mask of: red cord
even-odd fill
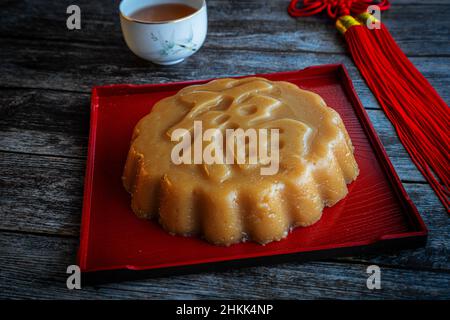
[[[376,97],[389,120],[393,125],[401,141],[414,163],[430,184],[445,207],[448,213],[450,208],[449,196],[450,178],[449,164],[450,154],[450,140],[448,130],[450,126],[450,110],[431,85],[407,58],[395,42],[384,25],[380,30],[370,30],[364,26],[354,26],[345,31],[345,38],[354,61],[369,87]]]
[[[386,115],[393,125],[402,143],[416,166],[430,184],[445,207],[450,214],[450,140],[448,128],[450,127],[450,109],[431,85],[409,60],[394,40],[386,27],[381,23],[381,29],[370,30],[363,25],[350,27],[345,33],[345,38],[354,62],[371,90],[379,102]],[[386,10],[390,7],[389,0],[374,1],[370,0],[292,0],[288,8],[289,14],[294,17],[309,16],[325,11],[329,17],[336,19],[344,15],[356,15],[365,11],[370,4],[378,5],[381,11]]]
[[[291,0],[288,9],[289,14],[294,17],[309,16],[317,14],[323,11],[326,11],[328,16],[334,19],[344,15],[354,14],[358,14],[365,11],[370,4],[378,5],[381,11],[387,10],[390,6],[389,0],[382,0],[378,2],[373,0]]]

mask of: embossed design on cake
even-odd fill
[[[349,136],[339,115],[325,104],[321,97],[287,82],[274,82],[255,77],[240,79],[219,79],[203,85],[185,87],[174,96],[163,99],[154,106],[152,111],[136,125],[123,175],[124,186],[132,195],[132,207],[137,216],[144,218],[157,218],[162,226],[169,232],[181,235],[199,234],[212,243],[226,245],[249,239],[261,243],[266,243],[284,238],[292,227],[311,225],[320,219],[324,206],[332,206],[347,195],[347,185],[357,177],[358,170]],[[203,129],[218,128],[225,133],[225,129],[274,128],[279,129],[279,172],[274,175],[260,175],[261,164],[174,164],[171,160],[171,151],[175,143],[169,138],[175,129],[182,128],[193,131],[194,121],[202,121]]]

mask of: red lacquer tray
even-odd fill
[[[295,229],[286,239],[263,246],[250,242],[224,247],[214,246],[194,237],[188,238],[170,235],[162,230],[157,222],[137,219],[130,208],[130,197],[121,184],[121,176],[133,129],[138,120],[149,112],[154,103],[167,96],[172,95],[185,86],[202,83],[209,80],[149,85],[118,85],[94,87],[92,95],[90,134],[78,264],[84,272],[111,270],[164,270],[169,272],[195,265],[210,270],[220,265],[214,263],[227,261],[242,262],[286,261],[286,257],[298,260],[324,258],[341,254],[352,254],[377,248],[415,246],[426,243],[427,230],[419,214],[403,188],[353,88],[350,78],[343,65],[325,65],[297,71],[258,75],[271,80],[284,80],[320,94],[329,106],[335,109],[342,117],[355,148],[355,154],[360,170],[360,176],[349,187],[349,194],[335,206],[325,209],[322,219],[311,227]]]

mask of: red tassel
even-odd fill
[[[418,168],[430,184],[449,213],[449,189],[450,175],[448,170],[449,166],[449,141],[448,130],[450,122],[450,112],[448,107],[435,90],[404,54],[395,42],[385,26],[380,29],[370,30],[363,25],[355,26],[348,27],[344,35],[354,61],[367,83],[395,128],[400,140]]]
[[[376,4],[381,11],[387,10],[390,6],[389,0],[291,0],[288,10],[289,14],[294,17],[309,16],[325,11],[330,18],[337,19],[336,26],[345,37],[351,54],[356,65],[394,127],[402,143],[419,170],[430,184],[445,207],[450,214],[449,191],[450,176],[449,169],[449,140],[448,130],[450,122],[450,112],[448,106],[420,72],[414,66],[398,46],[386,27],[381,23],[381,29],[369,30],[350,15],[358,15],[365,25],[366,20],[375,20],[372,16],[366,12],[369,5]]]

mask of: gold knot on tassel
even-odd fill
[[[368,25],[368,21],[371,25],[379,21],[374,17],[374,16],[367,12],[363,12],[363,13],[357,15],[356,18],[359,21],[363,24],[366,25]]]
[[[361,23],[353,17],[350,15],[340,16],[336,21],[336,27],[338,31],[342,34],[344,34],[350,27],[355,26],[361,25]]]

